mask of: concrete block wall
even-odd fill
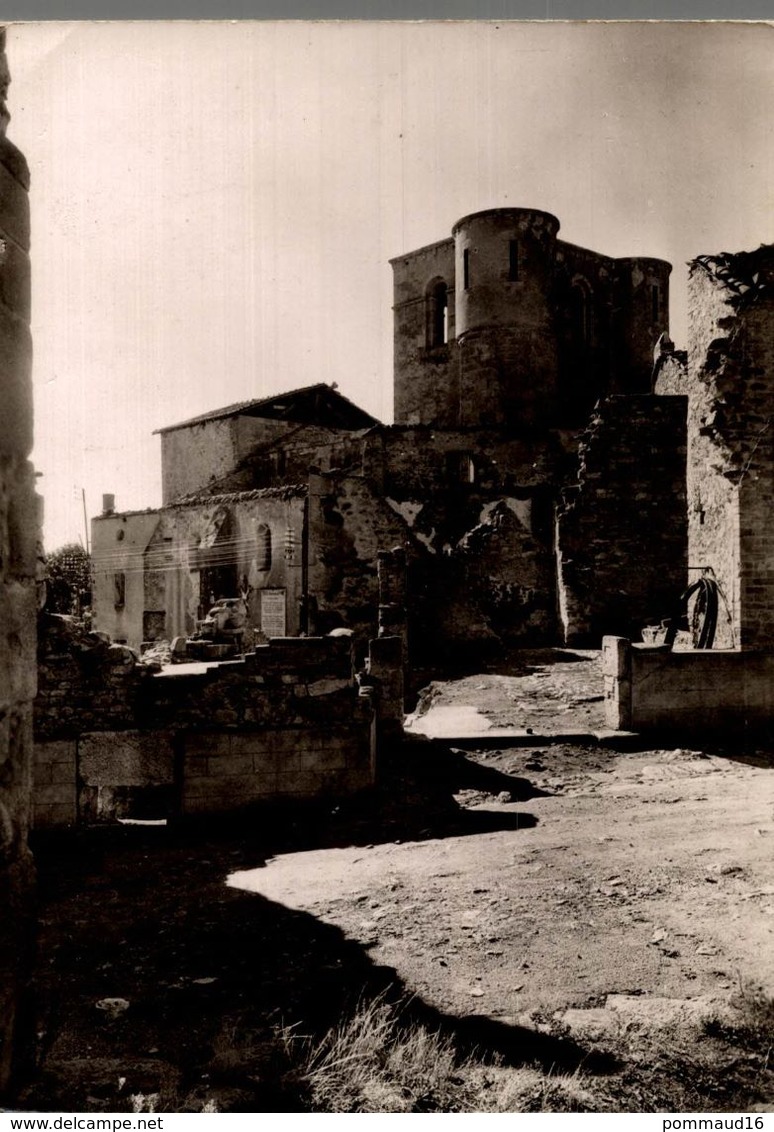
[[[114,712],[100,715],[81,700],[61,715],[58,735],[49,696],[44,731],[36,745],[35,822],[38,829],[126,817],[162,818],[179,814],[236,810],[252,802],[277,798],[344,797],[373,785],[375,762],[375,704],[391,713],[402,669],[402,650],[390,652],[391,637],[373,643],[383,648],[375,695],[363,695],[355,677],[351,638],[281,638],[259,648],[243,660],[214,666],[203,672],[177,671],[156,675],[135,663],[135,680],[123,682],[124,705],[117,709],[118,689],[112,688]]]
[[[73,826],[76,822],[78,812],[77,783],[77,742],[74,738],[35,743],[33,809],[32,826],[37,829]]]
[[[5,49],[5,32],[0,30],[0,402],[3,411],[0,432],[0,910],[0,1101],[10,1094],[14,1079],[32,1053],[34,1032],[28,993],[33,931],[33,867],[27,843],[32,787],[32,702],[35,695],[36,614],[37,610],[36,577],[40,525],[33,470],[28,460],[33,434],[31,369],[29,227],[29,174],[25,158],[4,135],[9,120],[5,102],[9,80]]]
[[[668,648],[632,643],[624,638],[606,637],[603,643],[606,725],[612,729],[642,732],[660,731],[690,735],[717,735],[730,732],[737,737],[746,728],[770,727],[774,714],[774,655],[736,650],[705,650],[673,651]]]
[[[371,770],[370,727],[353,725],[336,729],[319,728],[272,729],[250,732],[203,732],[186,734],[182,790],[181,811],[185,815],[229,811],[258,802],[282,799],[342,798],[372,785]]]

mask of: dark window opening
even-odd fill
[[[272,543],[271,530],[267,524],[263,523],[258,525],[256,532],[256,569],[260,572],[265,572],[271,570],[272,560]]]
[[[476,484],[476,468],[473,456],[469,452],[453,451],[446,454],[447,473],[450,479],[455,482],[468,485]]]
[[[143,612],[143,641],[152,641],[164,639],[166,626],[166,619],[165,612],[157,610],[155,611],[147,610]]]
[[[125,606],[126,590],[126,578],[125,573],[121,572],[115,574],[113,578],[114,588],[114,604],[116,609],[120,609]]]
[[[272,473],[277,477],[281,477],[285,475],[286,471],[286,453],[284,449],[278,449],[271,454]]]
[[[660,316],[660,290],[659,285],[655,284],[651,286],[651,313],[652,321],[655,323],[659,322]]]
[[[428,295],[428,347],[432,348],[444,346],[448,343],[449,330],[448,321],[448,290],[445,282],[441,281],[432,286]]]
[[[520,275],[520,252],[519,241],[512,238],[509,242],[509,270],[508,277],[509,281],[519,281]]]
[[[463,252],[463,289],[468,291],[470,283],[470,254],[469,249],[465,248]]]

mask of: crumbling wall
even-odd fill
[[[27,459],[32,447],[32,396],[31,371],[28,167],[22,155],[5,136],[8,117],[5,101],[9,80],[4,31],[0,33],[0,394],[3,423],[0,433],[0,910],[0,1098],[7,1095],[30,1050],[31,1020],[28,998],[28,978],[32,952],[33,909],[32,904],[33,871],[27,842],[31,789],[32,743],[32,703],[35,693],[36,573],[39,520],[33,470]]]
[[[161,434],[162,503],[166,504],[188,493],[206,490],[211,481],[217,481],[231,472],[239,461],[238,441],[233,418],[221,418],[182,428],[176,428]]]
[[[194,633],[197,618],[203,617],[211,604],[201,573],[214,567],[218,572],[209,576],[210,582],[229,591],[215,596],[245,596],[248,627],[263,631],[262,594],[271,590],[275,600],[285,605],[285,625],[281,635],[294,635],[302,629],[304,520],[306,487],[293,485],[226,494],[192,497],[152,512],[121,513],[102,516],[92,521],[94,556],[94,627],[136,648],[149,639],[148,624],[159,626],[154,635],[169,638]],[[116,605],[116,575],[124,574],[123,603]]]
[[[693,566],[710,566],[719,583],[732,619],[729,632],[721,615],[720,628],[726,632],[718,643],[754,648],[770,648],[774,642],[774,531],[770,522],[774,500],[774,333],[774,246],[764,246],[754,252],[700,257],[691,264],[689,279],[690,335],[688,365],[689,420],[688,496],[690,561]]]
[[[612,396],[599,404],[580,446],[577,484],[565,489],[558,513],[556,542],[559,577],[559,607],[567,644],[597,644],[606,632],[639,637],[641,628],[669,616],[686,583],[687,549],[685,468],[686,460],[686,401],[684,397]]]
[[[267,438],[253,439],[251,431],[253,420],[243,416],[236,422],[241,432],[238,447],[241,456],[233,470],[210,484],[206,490],[211,493],[239,492],[306,482],[310,467],[325,472],[335,469],[346,469],[358,472],[360,468],[364,430],[350,431],[315,425],[287,422],[266,422],[275,426],[275,431]]]
[[[99,634],[87,631],[71,618],[43,613],[39,620],[38,667],[38,689],[34,707],[35,740],[42,742],[75,738],[84,731],[103,730],[112,731],[135,727],[141,688],[151,677],[150,669],[138,664],[136,656],[128,646],[112,645]]]
[[[529,500],[501,499],[483,508],[481,519],[440,562],[436,584],[434,640],[458,648],[477,643],[500,641],[512,645],[550,645],[556,641],[556,601],[554,564],[549,525],[541,538],[535,529]]]
[[[144,572],[145,553],[159,523],[159,511],[147,511],[125,514],[106,514],[91,521],[93,572],[92,595],[93,624],[95,628],[105,633],[113,640],[137,647],[144,638],[143,625],[146,591]]]
[[[413,537],[407,519],[375,491],[366,477],[332,473],[328,475],[311,475],[309,482],[309,551],[308,584],[311,604],[310,619],[313,632],[326,633],[337,627],[351,628],[363,643],[376,635],[378,627],[379,593],[377,564],[379,551],[398,546],[411,547],[409,559],[421,552],[421,547]]]
[[[36,737],[35,824],[38,828],[127,817],[161,818],[175,815],[235,810],[250,803],[281,798],[342,797],[372,785],[374,774],[374,710],[379,701],[379,678],[373,695],[363,695],[355,673],[351,638],[279,638],[236,661],[193,672],[184,666],[158,673],[136,662],[130,653],[73,633],[71,666],[66,671],[61,654],[43,664],[37,716],[40,729]],[[56,695],[57,676],[69,674],[69,702]],[[128,653],[131,661],[116,675],[113,654]],[[392,696],[393,677],[387,672],[386,696]]]
[[[611,391],[618,393],[642,394],[652,391],[653,351],[661,334],[669,331],[669,277],[672,265],[664,261],[648,257],[619,258],[615,263],[615,282],[611,340],[613,377]]]
[[[382,427],[369,433],[364,450],[363,471],[376,493],[384,497],[391,508],[404,518],[412,534],[434,557],[449,552],[464,536],[481,522],[484,509],[500,500],[510,498],[514,507],[530,510],[532,499],[561,480],[573,446],[572,434],[549,433],[542,436],[515,439],[508,434],[491,430],[434,430],[427,428]]]
[[[306,488],[288,486],[194,499],[163,510],[162,532],[176,560],[168,575],[166,612],[169,637],[190,634],[195,628],[196,618],[205,614],[210,598],[202,594],[201,573],[211,561],[222,570],[221,583],[233,589],[226,596],[244,595],[248,626],[258,631],[273,632],[268,624],[264,625],[262,595],[269,591],[284,610],[285,630],[271,635],[295,635],[301,630],[302,604],[304,588],[304,524]]]
[[[162,502],[167,505],[193,495],[229,493],[304,481],[309,467],[316,466],[322,470],[357,465],[359,458],[361,432],[347,428],[253,416],[246,413],[196,423],[162,432]]]
[[[191,495],[247,489],[257,486],[244,471],[243,465],[251,456],[258,462],[265,455],[267,469],[273,468],[271,458],[287,445],[292,447],[299,434],[305,433],[307,426],[287,421],[246,415],[231,415],[166,430],[161,433],[162,498],[165,505]],[[312,430],[319,442],[329,441],[332,435],[328,429]]]

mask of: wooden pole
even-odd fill
[[[86,503],[85,489],[82,488],[83,518],[84,518],[85,546],[87,555],[90,554],[89,531],[88,527]]]

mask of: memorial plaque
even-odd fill
[[[282,589],[261,590],[261,629],[266,637],[284,637],[286,633],[286,591]]]

